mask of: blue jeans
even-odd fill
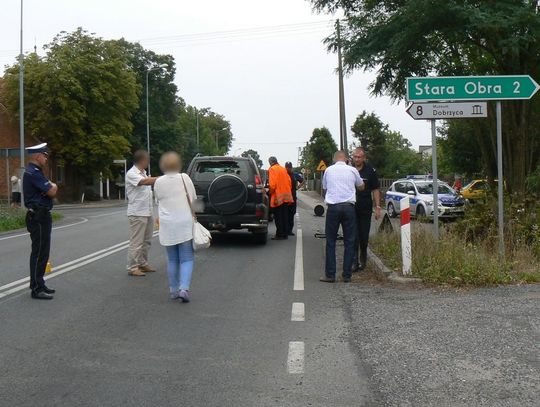
[[[194,252],[192,242],[192,240],[179,244],[170,246],[166,246],[168,261],[167,268],[170,292],[175,292],[179,290],[189,290],[191,281],[194,263]]]
[[[355,251],[356,229],[356,215],[354,205],[350,204],[340,204],[336,205],[328,205],[325,230],[326,238],[326,260],[325,273],[328,278],[336,278],[336,241],[340,225],[342,226],[345,251],[344,253],[343,272],[342,276],[345,278],[350,278]]]

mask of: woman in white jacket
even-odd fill
[[[159,236],[160,244],[166,247],[168,262],[167,269],[171,299],[179,299],[183,302],[190,302],[189,292],[194,264],[193,233],[193,215],[188,200],[193,204],[196,194],[194,186],[189,176],[180,173],[181,167],[181,158],[176,152],[167,152],[160,158],[160,167],[164,175],[156,180],[154,188],[155,196],[158,204],[159,224]]]

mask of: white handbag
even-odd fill
[[[193,218],[193,249],[196,251],[201,249],[205,249],[210,247],[212,237],[210,232],[203,226],[197,221],[196,215],[192,205],[191,200],[189,196],[183,174],[181,174],[182,179],[184,186],[187,201],[191,211]]]

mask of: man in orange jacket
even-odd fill
[[[273,212],[276,226],[276,235],[271,239],[276,240],[283,240],[288,239],[288,205],[293,203],[291,179],[286,169],[278,163],[276,157],[270,157],[269,160],[270,167],[268,171],[270,200],[270,206]]]

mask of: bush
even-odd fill
[[[4,207],[0,207],[0,232],[1,232],[25,228],[25,223],[26,209],[17,209]],[[52,216],[54,221],[60,220],[63,216],[53,211]]]
[[[456,286],[477,286],[516,283],[540,282],[540,263],[527,247],[511,252],[503,262],[497,254],[497,245],[467,242],[453,227],[442,230],[440,242],[434,241],[430,225],[413,224],[412,239],[412,275],[421,278],[423,282]],[[371,246],[373,250],[386,264],[396,272],[401,273],[402,263],[401,259],[400,234],[395,233],[380,233],[374,236],[371,241]]]

